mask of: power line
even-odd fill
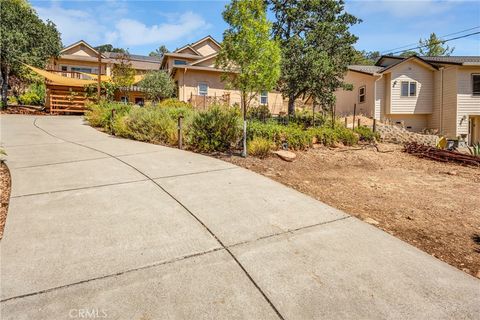
[[[459,31],[441,36],[438,38],[440,39],[457,34],[469,31],[479,28],[480,28],[480,26],[476,26],[471,28]],[[408,46],[412,46],[417,44],[418,42],[414,43],[413,43],[387,50],[383,50],[382,53],[389,53],[393,51],[394,50],[396,50],[408,47]],[[403,51],[405,51],[404,49]]]
[[[463,38],[474,35],[479,34],[480,34],[480,31],[472,33],[469,34],[456,37],[444,40],[441,40],[436,42],[428,43],[428,44],[415,47],[402,50],[394,52],[390,52],[390,54],[394,54],[399,53],[406,51],[418,49],[429,46],[429,45],[442,44],[446,42],[447,42]]]

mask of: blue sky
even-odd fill
[[[31,1],[41,18],[53,20],[62,34],[62,40],[65,46],[81,39],[93,45],[110,43],[117,47],[128,48],[131,53],[147,54],[163,43],[171,50],[209,34],[221,42],[223,30],[227,27],[220,15],[228,1],[122,1],[118,0],[96,1],[56,1]],[[346,10],[364,21],[360,24],[355,26],[350,30],[359,37],[356,49],[371,51],[376,50],[386,53],[394,48],[417,43],[418,39],[427,37],[432,31],[441,36],[476,27],[476,29],[447,37],[455,37],[463,34],[480,31],[480,5],[475,1],[400,0],[366,1],[346,1]],[[480,33],[474,36],[447,43],[455,48],[454,55],[480,55]]]

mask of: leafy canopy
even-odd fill
[[[241,91],[243,108],[247,108],[251,100],[261,91],[269,91],[275,86],[280,75],[280,62],[281,54],[278,42],[270,38],[271,24],[267,19],[265,2],[261,0],[233,0],[226,8],[223,14],[224,20],[229,24],[229,28],[223,33],[224,38],[220,52],[216,60],[216,66],[224,70],[223,80],[230,86]]]
[[[445,45],[445,42],[441,40],[437,37],[435,33],[431,33],[429,38],[424,40],[420,39],[419,42],[419,51],[420,55],[425,56],[449,56],[454,51],[454,47],[451,48],[447,45]]]
[[[105,52],[110,52],[123,53],[127,53],[127,50],[120,48],[113,47],[113,45],[111,44],[103,44],[105,45],[100,45],[93,48],[102,53]]]
[[[138,84],[145,92],[147,99],[151,100],[155,102],[168,98],[172,97],[174,93],[175,89],[175,85],[173,81],[167,73],[163,71],[152,71],[147,73],[143,79]]]
[[[134,81],[135,71],[132,66],[128,53],[120,53],[116,58],[116,62],[112,69],[112,80],[114,84],[122,90],[132,85]]]
[[[273,26],[274,35],[281,42],[282,52],[282,69],[280,88],[284,96],[289,97],[289,114],[295,113],[294,101],[301,96],[311,96],[316,102],[330,108],[334,102],[334,91],[338,88],[344,86],[343,77],[349,64],[353,62],[357,54],[353,46],[358,38],[349,32],[349,27],[361,21],[344,10],[344,1],[328,0],[268,0],[276,19]]]
[[[149,56],[154,57],[162,57],[164,54],[169,52],[169,51],[165,45],[162,45],[154,51],[150,52],[149,55]]]
[[[0,53],[1,57],[0,66],[2,85],[2,102],[6,104],[9,77],[22,74],[22,62],[38,67],[43,68],[50,57],[58,55],[62,47],[60,35],[56,28],[55,24],[48,20],[44,23],[37,15],[37,14],[27,1],[23,0],[1,0],[0,11]]]

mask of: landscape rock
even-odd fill
[[[368,217],[364,219],[364,222],[366,222],[373,225],[378,225],[379,223],[379,222],[371,218]]]
[[[280,151],[275,151],[274,153],[283,160],[289,162],[291,162],[295,160],[296,156],[296,154],[292,152],[284,150],[278,150]]]

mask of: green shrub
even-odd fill
[[[18,105],[19,102],[15,96],[8,96],[7,99],[7,104],[10,105]]]
[[[176,144],[178,140],[177,125],[177,121],[171,117],[166,109],[155,107],[133,107],[127,115],[119,119],[114,122],[115,127],[114,128],[119,130],[115,134],[130,138],[137,140],[155,143],[160,143],[172,145]]]
[[[182,101],[177,100],[179,99],[174,98],[171,98],[161,101],[159,104],[160,107],[171,108],[182,108],[193,109],[193,108],[189,103]]]
[[[98,103],[88,103],[86,106],[85,118],[91,126],[104,128],[106,131],[110,132],[112,127],[112,110],[115,109],[115,116],[119,117],[128,113],[132,107],[130,105],[118,102],[110,102],[106,100],[102,100]]]
[[[19,96],[19,102],[24,105],[44,105],[45,101],[45,96],[46,88],[44,84],[42,83],[32,83],[29,87],[25,93]]]
[[[251,121],[247,126],[247,136],[249,140],[259,137],[266,139],[274,143],[274,146],[281,147],[283,143],[287,143],[289,148],[297,150],[302,150],[306,149],[312,145],[312,139],[313,135],[310,131],[306,130],[299,126],[293,124],[288,126],[279,124],[273,121],[268,121],[265,123],[258,121]]]
[[[274,145],[271,141],[264,138],[258,137],[256,137],[249,141],[248,140],[247,148],[248,154],[254,156],[261,158],[265,158],[267,156]]]
[[[269,109],[268,106],[264,105],[260,105],[258,106],[250,107],[247,112],[247,117],[248,119],[259,120],[264,121],[272,117]]]
[[[237,109],[235,108],[220,106],[212,106],[206,111],[200,112],[195,114],[192,120],[190,128],[187,135],[189,144],[195,149],[202,152],[225,151],[231,148],[231,146],[237,142],[241,134],[240,115]]]
[[[358,134],[359,134],[360,138],[361,141],[370,142],[370,143],[373,142],[378,141],[380,138],[380,136],[378,132],[373,132],[373,130],[368,127],[364,126],[359,126],[361,127],[356,127],[354,131]]]
[[[327,126],[320,127],[314,128],[309,129],[312,134],[316,138],[318,142],[326,146],[333,146],[337,143],[341,142],[345,145],[350,146],[356,144],[358,141],[358,136],[350,130],[342,126],[337,126],[334,128]]]
[[[322,113],[316,112],[315,111],[315,116],[313,116],[313,111],[311,110],[296,110],[295,115],[290,117],[289,119],[289,123],[294,123],[303,126],[304,128],[313,127],[314,125],[314,120],[315,122],[315,126],[321,126],[325,124],[326,120],[323,115]]]

